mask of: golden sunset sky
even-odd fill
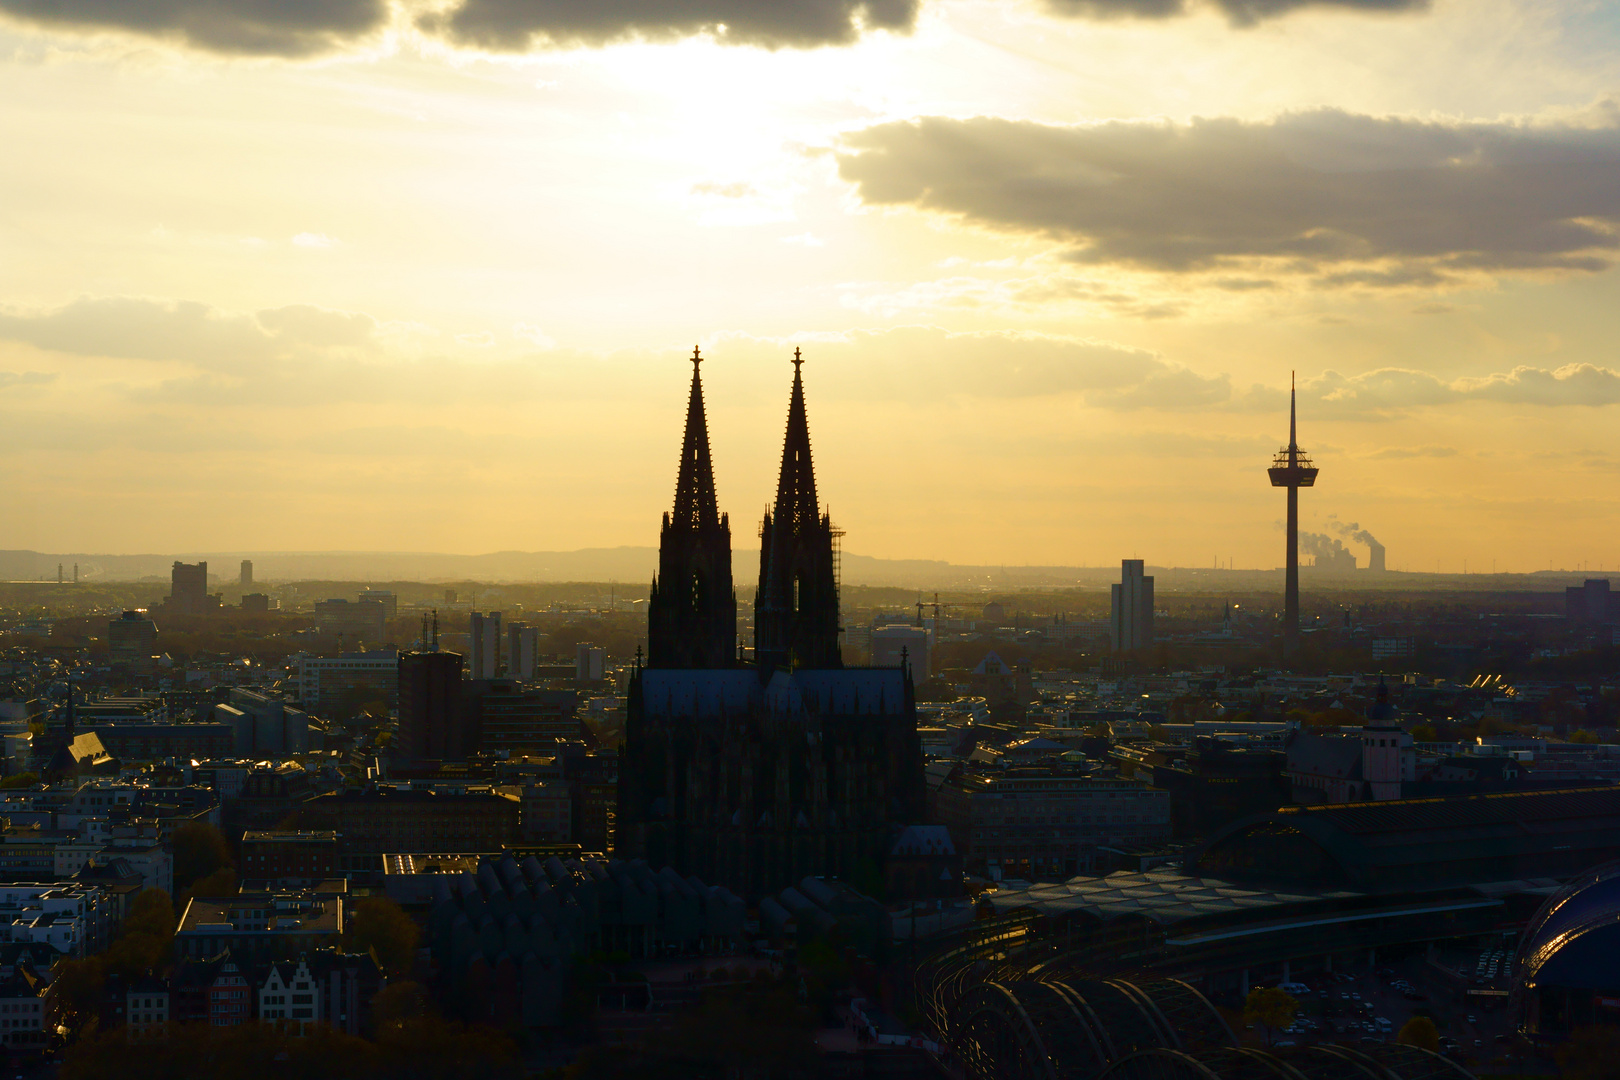
[[[1301,504],[1307,530],[1356,521],[1389,546],[1391,568],[1446,571],[1620,565],[1620,289],[1620,4],[1539,0],[1001,0],[450,0],[0,0],[0,415],[5,489],[0,547],[48,551],[369,550],[477,552],[653,544],[673,490],[692,345],[700,344],[720,499],[744,548],[774,487],[795,345],[802,348],[820,491],[853,553],[984,563],[1104,564],[1135,555],[1159,565],[1279,566],[1283,504],[1263,470],[1286,434],[1289,371],[1298,370],[1302,440],[1323,473]]]

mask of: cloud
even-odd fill
[[[291,242],[296,246],[308,248],[324,249],[334,247],[337,241],[322,233],[302,232],[294,236]]]
[[[35,386],[51,383],[57,378],[57,374],[37,371],[16,372],[0,371],[0,389],[8,389],[15,386]]]
[[[1428,288],[1466,274],[1538,270],[1593,271],[1610,265],[1620,247],[1620,128],[1613,109],[1594,109],[1578,123],[1450,122],[1367,116],[1325,109],[1283,115],[1272,120],[1200,119],[1187,124],[1116,122],[1071,127],[989,118],[929,118],[876,125],[848,134],[837,156],[840,174],[869,206],[906,206],[994,230],[1059,240],[1073,262],[1133,267],[1163,274],[1246,268],[1268,280],[1283,272],[1318,276],[1320,285]]]
[[[371,349],[377,324],[367,315],[297,305],[246,314],[222,312],[200,303],[124,297],[84,298],[55,310],[26,312],[0,308],[0,339],[24,342],[43,349],[73,355],[178,362],[213,371],[237,371],[284,356],[296,350]]]
[[[176,41],[191,47],[225,54],[300,57],[331,51],[382,28],[389,13],[385,0],[0,0],[0,12],[26,22],[75,30],[122,30]]]
[[[775,47],[807,48],[852,43],[871,30],[909,31],[914,25],[920,0],[594,0],[467,0],[450,12],[424,15],[417,22],[426,31],[444,36],[456,44],[498,51],[522,51],[539,46],[562,47],[597,46],[623,40],[666,40],[708,34],[723,43]]]
[[[1251,26],[1264,19],[1283,15],[1305,8],[1333,8],[1365,12],[1398,12],[1427,10],[1428,0],[1213,0],[1211,5],[1226,15],[1231,23],[1238,26]],[[1140,18],[1166,18],[1185,14],[1189,8],[1185,0],[1047,0],[1046,7],[1056,15],[1089,19]]]
[[[1400,446],[1384,447],[1363,456],[1373,460],[1402,460],[1420,458],[1439,458],[1456,456],[1458,451],[1454,447],[1432,444],[1413,446]],[[1349,527],[1355,529],[1355,525]]]
[[[1349,377],[1330,370],[1313,379],[1303,380],[1299,386],[1300,400],[1314,402],[1328,415],[1394,414],[1418,407],[1480,401],[1517,405],[1600,407],[1620,403],[1620,371],[1581,362],[1552,369],[1520,366],[1506,372],[1447,380],[1428,372],[1390,367]],[[1432,448],[1428,456],[1442,456],[1448,448]],[[1268,392],[1280,406],[1282,395],[1280,390]],[[1379,453],[1398,457],[1398,450]]]

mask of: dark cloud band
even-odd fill
[[[599,45],[622,39],[662,40],[711,33],[724,42],[772,47],[811,47],[852,43],[865,29],[909,30],[914,23],[920,0],[687,0],[598,0],[588,3],[577,0],[468,0],[448,14],[424,17],[420,24],[431,32],[442,34],[459,44],[506,51],[522,51],[536,45],[570,46]]]
[[[228,54],[298,57],[332,51],[380,28],[389,15],[385,0],[0,0],[0,12],[31,22],[62,28],[120,30],[177,40],[191,47]]]
[[[623,40],[668,40],[707,34],[726,44],[797,48],[848,45],[872,30],[907,32],[914,26],[922,0],[463,0],[453,8],[416,17],[422,30],[463,46],[514,52],[533,48],[595,46]],[[119,30],[173,40],[194,48],[228,54],[300,57],[343,49],[381,29],[390,16],[388,0],[0,0],[0,13],[41,25],[78,30]],[[1063,18],[1172,18],[1202,3],[1212,4],[1239,27],[1306,7],[1396,11],[1426,8],[1428,0],[1046,0],[1047,10]]]
[[[1234,25],[1245,26],[1305,8],[1333,8],[1356,11],[1389,12],[1425,10],[1429,0],[1211,0],[1212,6],[1224,13]],[[1189,6],[1186,0],[1047,0],[1046,7],[1059,16],[1096,19],[1125,18],[1165,18],[1185,14]]]
[[[1620,129],[1610,111],[1588,126],[1423,122],[1319,110],[1258,123],[1219,118],[1184,124],[1113,123],[1068,127],[995,119],[932,118],[874,126],[849,135],[839,156],[840,173],[869,205],[908,205],[988,228],[1058,238],[1077,261],[1123,264],[1170,272],[1198,271],[1262,260],[1299,271],[1339,275],[1334,283],[1372,286],[1429,285],[1464,270],[1599,269],[1610,264],[1620,243]]]

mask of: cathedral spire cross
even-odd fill
[[[796,371],[796,376],[800,372],[802,365],[801,350],[796,346],[792,363],[793,363]]]
[[[694,346],[693,354],[690,360],[694,365],[694,370],[696,371],[703,358],[701,356],[700,351],[698,346]]]

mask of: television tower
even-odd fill
[[[1314,486],[1318,471],[1304,451],[1298,448],[1294,380],[1291,372],[1290,409],[1290,441],[1286,447],[1278,451],[1268,472],[1272,486],[1287,488],[1285,609],[1283,632],[1283,650],[1285,658],[1296,655],[1299,647],[1298,488]]]

